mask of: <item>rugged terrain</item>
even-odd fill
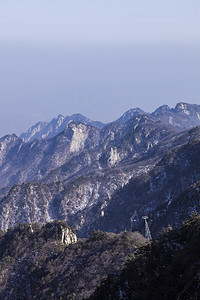
[[[109,234],[99,231],[94,231],[89,239],[80,239],[75,243],[66,244],[62,242],[61,237],[60,230],[70,230],[66,223],[58,221],[52,223],[48,223],[41,228],[36,224],[32,224],[31,228],[26,224],[20,224],[6,233],[1,232],[0,239],[0,299],[4,300],[9,299],[28,299],[32,300],[47,299],[81,299],[89,297],[95,290],[102,280],[106,279],[108,275],[115,274],[123,267],[130,254],[134,252],[138,247],[147,243],[145,239],[138,233],[125,232],[120,234]]]
[[[43,129],[38,127],[38,139],[33,139],[35,135],[26,136],[27,140],[13,135],[2,137],[0,143],[0,228],[6,230],[19,222],[28,223],[38,222],[42,224],[58,219],[66,221],[77,230],[78,236],[83,237],[89,236],[94,229],[99,229],[112,232],[119,232],[123,230],[142,230],[143,226],[142,215],[149,214],[149,222],[153,235],[156,236],[161,229],[169,224],[178,225],[187,218],[195,210],[199,211],[198,189],[200,178],[199,165],[200,127],[192,127],[199,124],[200,106],[183,103],[178,103],[174,110],[166,106],[158,108],[153,114],[146,114],[139,109],[133,109],[127,112],[115,122],[105,125],[93,122],[81,116],[83,123],[76,121],[66,121],[67,125],[63,129],[64,119],[60,116],[51,123],[51,128],[57,127],[58,131],[48,135],[43,136]],[[187,202],[181,199],[187,195]],[[74,115],[77,119],[80,115]]]
[[[101,128],[105,125],[102,123],[97,121],[93,121],[84,116],[80,114],[74,114],[70,116],[63,117],[61,114],[57,116],[57,118],[52,119],[49,123],[47,122],[39,122],[31,127],[28,131],[21,134],[20,136],[25,142],[29,142],[34,140],[35,139],[45,139],[53,137],[64,130],[67,125],[72,121],[79,122],[83,124],[87,124],[98,128]]]
[[[139,249],[129,260],[126,265],[118,275],[112,275],[107,278],[90,298],[90,300],[113,299],[136,299],[140,300],[153,299],[155,300],[166,299],[178,300],[199,299],[200,291],[200,215],[194,213],[191,219],[184,222],[180,228],[174,230],[169,226],[161,235],[159,239],[146,246]]]
[[[167,105],[164,105],[155,110],[153,113],[147,113],[142,110],[138,108],[131,109],[124,113],[121,117],[116,120],[118,122],[126,122],[130,119],[138,115],[148,115],[160,120],[164,123],[172,126],[179,130],[190,128],[200,125],[200,105],[190,104],[181,102],[177,104],[175,108],[171,108]],[[80,122],[87,125],[91,125],[99,129],[103,128],[106,125],[97,121],[93,121],[79,114],[73,114],[75,115],[65,117],[61,115],[59,115],[48,123],[49,122],[39,122],[31,127],[28,131],[21,134],[20,136],[25,142],[31,141],[35,139],[46,139],[55,136],[59,133],[64,130],[65,126],[72,121]]]
[[[0,231],[0,299],[4,300],[8,299],[61,299],[89,299],[93,300],[110,299],[170,299],[174,300],[199,299],[200,287],[200,215],[194,212],[190,219],[184,222],[180,227],[174,229],[170,226],[163,231],[157,240],[147,242],[142,235],[137,232],[124,231],[119,234],[109,233],[98,230],[94,231],[88,239],[74,239],[75,235],[66,223],[61,221],[54,221],[41,227],[36,223],[31,225],[25,224],[19,224],[5,232]],[[65,231],[65,239],[62,238]]]

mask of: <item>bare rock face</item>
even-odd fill
[[[62,233],[61,242],[66,245],[73,244],[77,242],[77,237],[75,233],[74,232],[73,233],[71,229],[62,227],[61,228]]]
[[[70,228],[66,222],[57,220],[50,223],[48,223],[43,226],[44,236],[47,239],[51,239],[60,241],[61,243],[66,245],[67,246],[71,244],[77,243],[77,237],[75,232]]]

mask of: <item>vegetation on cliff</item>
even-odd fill
[[[179,229],[173,229],[169,227],[161,233],[159,239],[137,250],[136,255],[132,255],[130,259],[117,276],[109,276],[97,289],[93,296],[90,297],[90,300],[111,299],[130,299],[137,300],[160,299],[164,300],[173,299],[182,300],[191,299],[195,300],[199,299],[200,293],[200,215],[193,212],[191,219],[184,222]]]
[[[98,285],[111,274],[117,274],[123,266],[130,255],[134,251],[141,245],[145,244],[146,240],[138,233],[124,232],[120,234],[106,233],[99,230],[94,231],[89,239],[80,239],[75,243],[67,245],[62,242],[61,228],[69,228],[65,222],[61,221],[55,221],[40,228],[38,224],[32,224],[32,226],[25,224],[20,224],[4,233],[1,233],[0,240],[0,299],[63,299],[81,299],[89,297],[95,290]]]

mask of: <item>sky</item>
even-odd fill
[[[75,113],[80,113],[92,119],[107,122],[114,120],[130,108],[139,107],[149,112],[164,104],[174,107],[179,101],[200,104],[200,0],[153,0],[149,1],[141,0],[103,0],[99,1],[93,0],[17,0],[0,0],[0,136],[9,133],[19,134],[38,121],[47,121],[59,114],[68,115]]]

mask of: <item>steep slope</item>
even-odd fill
[[[49,123],[47,122],[38,122],[30,128],[29,127],[28,131],[21,134],[20,137],[22,139],[26,142],[33,141],[31,140],[37,139],[39,140],[43,138],[43,133],[46,129]],[[59,119],[59,115],[58,118],[56,119]]]
[[[142,160],[153,159],[158,160],[158,155],[176,145],[176,141],[180,142],[178,138],[176,139],[176,131],[160,122],[155,122],[155,120],[150,117],[144,115],[142,116],[137,116],[125,123],[114,122],[104,127],[99,133],[99,141],[95,149],[86,149],[61,166],[52,171],[44,178],[43,182],[48,182],[58,180],[62,181],[67,179],[73,173],[72,168],[77,165],[77,161],[82,164],[79,169],[78,173],[84,175],[91,171],[102,172],[105,170],[112,172],[112,168],[119,168],[128,167],[128,171],[132,167],[133,173],[135,173],[133,169],[139,169],[138,165],[134,167],[132,166],[141,161],[141,171],[147,169],[148,165],[152,165],[152,162],[147,163],[146,167],[142,161]]]
[[[135,256],[132,257],[123,269],[118,276],[109,276],[96,291],[93,296],[89,297],[90,300],[111,299],[138,299],[142,300],[151,299],[157,300],[164,299],[180,300],[195,299],[199,299],[200,291],[200,215],[193,215],[192,219],[184,222],[180,229],[173,230],[169,228],[162,234],[158,241],[154,241],[150,244],[140,249]]]
[[[66,181],[65,183],[59,182],[45,184],[37,182],[33,183],[27,183],[20,185],[14,185],[10,190],[7,195],[0,200],[0,228],[6,230],[19,222],[24,222],[29,223],[38,222],[42,224],[57,219],[65,220],[79,231],[93,223],[96,215],[103,215],[104,208],[114,192],[120,187],[124,185],[129,179],[131,172],[124,173],[119,170],[113,170],[113,172],[101,173],[94,173],[84,176],[76,177]],[[95,210],[95,214],[93,214],[93,210]]]
[[[21,139],[14,136],[2,138],[1,141],[1,149],[0,154],[1,158],[0,171],[0,187],[10,186],[16,183],[21,183],[32,180],[41,180],[52,170],[70,160],[72,157],[86,148],[93,149],[98,144],[99,134],[99,130],[88,125],[80,124],[82,123],[70,122],[64,131],[52,139],[39,141],[35,140],[30,143],[26,143]]]
[[[26,142],[30,142],[37,138],[39,140],[44,139],[51,138],[55,136],[64,130],[64,129],[69,123],[73,121],[75,122],[79,122],[84,124],[93,126],[99,129],[100,129],[105,125],[102,123],[97,121],[93,121],[87,118],[80,114],[74,114],[71,116],[67,116],[65,117],[60,114],[60,115],[56,116],[58,117],[53,119],[48,123],[49,122],[40,122],[32,126],[28,131],[21,134],[20,137],[21,138]]]
[[[93,226],[107,231],[118,231],[132,228],[135,230],[140,230],[143,226],[142,216],[147,214],[151,216],[149,222],[153,232],[154,236],[165,226],[172,223],[165,224],[164,217],[159,220],[157,211],[153,211],[165,203],[170,205],[172,199],[176,200],[188,188],[194,183],[200,180],[200,128],[198,127],[189,131],[187,136],[189,141],[182,145],[171,150],[157,163],[155,167],[140,176],[132,177],[126,185],[114,193],[111,200],[104,210],[104,217],[102,218],[97,216]],[[170,214],[170,221],[175,217],[173,224],[177,225],[190,215],[192,211],[196,210],[200,211],[199,202],[196,201],[190,204],[190,200],[188,200],[185,209],[180,210],[176,208],[173,213]],[[167,208],[164,205],[163,212]]]
[[[200,181],[195,182],[197,183],[191,185],[182,192],[181,192],[177,198],[172,197],[163,202],[162,205],[158,206],[153,212],[151,212],[149,216],[151,221],[151,231],[156,235],[159,231],[159,229],[164,228],[171,226],[174,228],[178,227],[181,223],[185,221],[192,213],[192,212],[196,211],[200,212]]]

